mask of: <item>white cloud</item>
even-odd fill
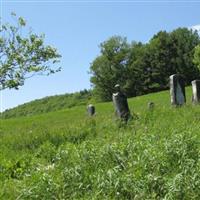
[[[190,29],[195,30],[197,30],[200,34],[200,24],[196,25],[189,27]]]

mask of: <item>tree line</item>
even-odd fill
[[[200,37],[197,32],[186,28],[178,28],[171,32],[161,31],[154,35],[147,44],[140,42],[134,42],[128,43],[126,37],[114,36],[105,41],[100,44],[100,55],[94,59],[90,67],[92,89],[92,93],[96,99],[103,101],[110,101],[116,83],[120,84],[127,96],[132,97],[152,92],[163,90],[168,88],[168,77],[172,74],[182,74],[185,78],[186,85],[190,84],[192,80],[200,78]],[[61,56],[55,48],[49,45],[45,45],[44,40],[44,35],[38,35],[32,32],[26,34],[22,34],[27,22],[21,17],[17,17],[15,13],[12,13],[16,23],[14,25],[7,23],[1,25],[0,32],[0,91],[9,88],[13,88],[17,89],[24,84],[26,79],[36,75],[49,75],[58,72],[62,68],[53,66],[60,61]]]
[[[200,63],[200,38],[197,32],[186,28],[178,28],[171,32],[161,31],[154,35],[147,44],[140,42],[134,42],[128,43],[126,37],[116,36],[112,37],[100,44],[100,55],[94,59],[90,66],[91,80],[95,97],[102,101],[110,101],[114,90],[114,86],[116,83],[120,84],[127,96],[132,97],[140,95],[163,90],[168,89],[169,85],[169,76],[176,73],[184,75],[186,85],[190,84],[192,80],[200,78],[200,69],[199,71]]]

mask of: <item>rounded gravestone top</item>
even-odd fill
[[[155,105],[154,102],[148,102],[148,109],[153,109]]]
[[[95,113],[95,106],[91,104],[90,103],[87,107],[87,111],[90,116],[94,115]]]
[[[193,80],[191,83],[193,84],[198,83],[200,83],[200,80]]]

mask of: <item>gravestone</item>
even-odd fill
[[[148,108],[149,110],[153,110],[155,106],[154,102],[148,102]]]
[[[90,104],[87,106],[87,112],[89,116],[93,116],[95,113],[95,109],[94,105]]]
[[[178,105],[178,106],[182,105],[186,102],[185,91],[185,87],[184,80],[182,76],[178,74],[175,74],[170,76],[170,87],[171,103],[173,105]]]
[[[192,84],[192,101],[195,105],[196,104],[200,103],[200,80],[195,80],[191,82]]]
[[[127,97],[125,95],[121,90],[119,85],[118,84],[116,85],[115,86],[116,93],[115,94],[114,92],[112,97],[115,108],[116,114],[120,119],[125,121],[126,122],[127,122],[130,116],[130,111],[128,106]]]

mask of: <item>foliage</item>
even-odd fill
[[[197,65],[199,70],[200,70],[200,45],[197,45],[195,49],[194,58],[194,60],[193,60],[196,65]]]
[[[68,94],[51,96],[36,100],[18,106],[14,108],[5,110],[2,114],[1,112],[1,118],[7,118],[25,116],[30,116],[38,114],[46,113],[58,110],[66,109],[67,108],[71,108],[75,106],[85,105],[85,106],[93,101],[92,96],[92,91],[86,89],[76,93]]]
[[[172,42],[171,45],[173,45],[172,52],[171,52],[173,56],[171,62],[171,64],[179,74],[183,74],[185,77],[186,84],[190,84],[192,80],[199,78],[199,71],[197,67],[193,63],[194,50],[196,46],[200,43],[200,39],[198,33],[191,30],[189,30],[185,28],[178,28],[171,33],[171,38]]]
[[[137,97],[129,100],[130,110],[137,114],[138,118],[130,122],[125,126],[119,127],[114,118],[114,111],[112,103],[102,103],[96,104],[97,113],[95,117],[87,118],[85,111],[85,106],[81,106],[36,116],[3,120],[0,121],[0,199],[106,199],[199,199],[200,193],[200,136],[199,132],[200,126],[200,107],[189,104],[179,108],[170,108],[169,91]],[[147,104],[150,100],[156,104],[154,110],[147,110]],[[191,88],[187,88],[187,100],[191,97]]]
[[[26,34],[23,30],[26,25],[26,21],[22,17],[18,17],[16,25],[11,25],[6,23],[1,26],[0,33],[0,90],[8,88],[13,88],[18,89],[18,87],[24,84],[25,79],[29,78],[36,75],[48,75],[60,71],[60,68],[54,69],[51,66],[59,61],[60,56],[55,48],[49,45],[44,45],[44,35],[38,35],[34,33],[30,32]],[[11,14],[16,17],[15,13]]]
[[[121,36],[112,37],[100,45],[101,53],[93,62],[90,67],[92,76],[91,81],[94,87],[94,90],[101,100],[111,100],[114,84],[119,83],[129,97],[140,95],[161,90],[168,88],[168,81],[170,75],[178,73],[183,75],[187,86],[191,81],[200,77],[199,71],[197,67],[193,62],[194,48],[200,43],[200,39],[197,32],[195,32],[186,28],[179,28],[171,32],[161,31],[154,35],[152,39],[148,43],[144,44],[138,42],[133,42],[129,45],[125,38],[119,37]],[[195,54],[198,58],[198,47]],[[197,65],[198,63],[197,58],[195,58]]]
[[[146,88],[146,81],[149,75],[145,72],[147,72],[145,62],[146,64],[146,56],[145,58],[146,53],[145,53],[147,50],[146,45],[141,44],[143,43],[132,42],[132,43],[129,50],[126,68],[125,73],[125,85],[122,85],[122,86],[128,97],[141,95],[144,94],[147,89]]]
[[[127,42],[125,38],[118,37],[116,36],[117,37],[112,37],[107,41],[100,44],[101,52],[102,55],[96,58],[92,64],[91,67],[91,75],[92,73],[91,82],[95,85],[94,92],[102,99],[100,100],[106,101],[110,100],[113,92],[113,87],[116,83],[117,82],[121,84],[124,82],[125,78],[124,76],[125,72],[125,67],[127,58],[128,46]]]

